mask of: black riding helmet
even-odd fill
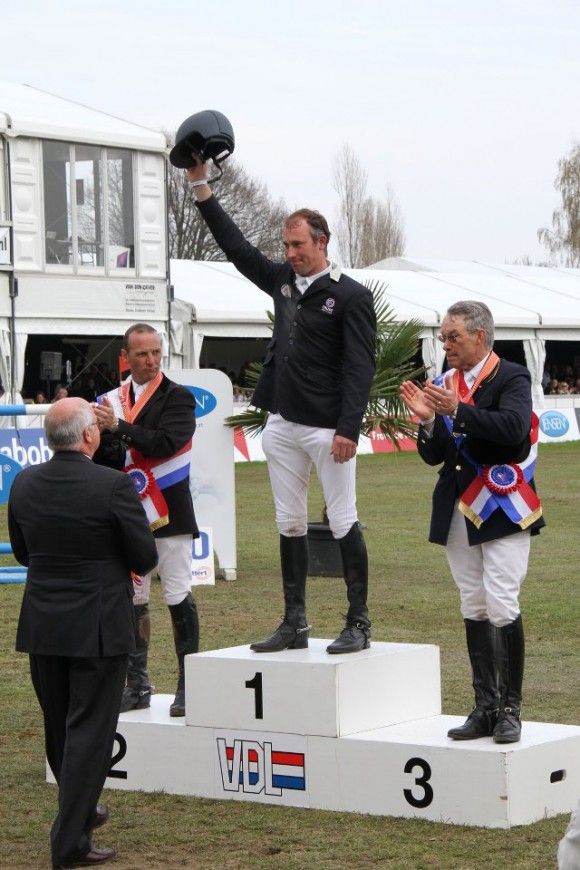
[[[232,125],[223,113],[213,110],[204,110],[189,117],[181,124],[177,132],[174,146],[169,155],[170,162],[176,167],[185,169],[197,165],[192,152],[198,153],[203,161],[210,159],[217,165],[224,160],[234,151],[235,141]]]

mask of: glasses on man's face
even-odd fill
[[[438,341],[442,343],[442,344],[447,342],[453,344],[454,344],[460,339],[466,336],[458,332],[453,332],[446,334],[447,333],[442,333],[437,336]]]

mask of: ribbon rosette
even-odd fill
[[[483,482],[488,489],[495,494],[500,495],[506,495],[516,491],[520,488],[524,480],[523,472],[519,466],[515,464],[499,464],[491,466],[484,466],[482,472],[482,478]]]
[[[134,464],[125,467],[125,473],[129,474],[132,481],[140,498],[143,500],[151,494],[152,487],[156,484],[154,478],[150,471]]]

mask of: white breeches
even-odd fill
[[[189,534],[156,539],[158,558],[157,572],[161,582],[163,598],[167,606],[180,604],[191,590],[192,582],[192,552],[193,536]],[[134,581],[135,595],[133,601],[134,605],[138,605],[148,603],[150,594],[151,572],[140,577],[140,583]]]
[[[278,414],[270,414],[262,439],[262,447],[266,456],[275,506],[276,521],[280,534],[290,537],[304,536],[307,532],[307,500],[310,472],[313,463],[322,486],[330,528],[335,539],[343,538],[357,520],[356,503],[356,456],[344,463],[335,463],[330,453],[334,434],[333,429],[311,427],[286,421]]]
[[[458,508],[456,502],[446,548],[446,554],[453,578],[460,592],[461,614],[467,620],[489,620],[495,627],[501,627],[514,621],[520,613],[519,598],[520,589],[527,572],[531,539],[529,529],[479,545],[469,546],[465,518]]]

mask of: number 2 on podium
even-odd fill
[[[250,680],[245,682],[245,687],[249,689],[254,689],[255,695],[255,719],[263,719],[263,699],[262,676],[262,672],[256,672],[255,676]]]

